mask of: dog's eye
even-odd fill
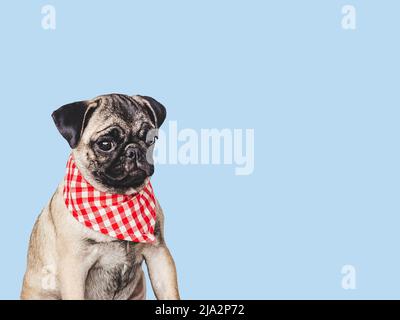
[[[155,143],[157,138],[159,137],[155,136],[153,131],[152,130],[146,131],[148,130],[141,130],[139,133],[139,138],[143,140],[147,145],[151,145]]]
[[[111,151],[114,147],[115,146],[114,142],[107,140],[102,140],[97,143],[97,144],[100,150],[105,151]]]
[[[149,139],[145,142],[149,145],[153,145],[156,141],[158,138],[158,136],[152,136],[154,137],[149,137]]]
[[[151,129],[147,130],[143,133],[142,140],[149,146],[153,145],[156,141],[158,138],[158,131],[155,129]]]

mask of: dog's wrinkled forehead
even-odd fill
[[[146,104],[145,100],[138,96],[129,97],[129,96],[118,94],[111,94],[97,97],[92,101],[97,101],[98,105],[93,115],[89,121],[84,133],[83,136],[89,138],[95,136],[97,132],[101,131],[108,127],[117,125],[125,131],[135,132],[139,131],[143,122],[148,123],[152,128],[156,127],[155,119],[152,115],[150,110]]]
[[[148,123],[153,128],[155,128],[154,118],[151,115],[146,104],[141,97],[134,96],[134,97],[118,94],[101,95],[92,100],[97,106],[94,111],[93,114],[88,121],[87,126],[83,132],[82,139],[86,144],[98,136],[102,131],[112,126],[119,126],[126,134],[130,133],[134,134],[139,131],[144,122]]]
[[[122,124],[128,125],[129,127],[134,126],[140,126],[140,121],[148,121],[151,125],[155,127],[154,118],[150,113],[145,100],[140,97],[136,96],[131,97],[129,96],[118,94],[111,94],[98,97],[100,101],[98,113],[100,117],[104,119],[104,120],[111,119],[115,122],[119,122]]]

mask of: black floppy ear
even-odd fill
[[[160,128],[166,117],[166,108],[160,103],[151,97],[145,96],[140,96],[140,97],[148,102],[150,110],[150,115],[155,119],[153,119],[155,124],[157,128]]]
[[[52,117],[58,130],[61,134],[67,141],[72,149],[78,145],[80,138],[87,123],[90,117],[94,110],[93,105],[88,103],[86,100],[77,102],[65,105],[56,110],[52,113]]]

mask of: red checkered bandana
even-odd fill
[[[68,161],[64,183],[63,196],[67,207],[77,221],[89,228],[114,238],[136,242],[149,243],[155,241],[154,228],[156,218],[155,203],[155,199],[152,187],[149,181],[141,192],[130,195],[112,194],[102,192],[97,190],[86,181],[80,173],[71,155]]]

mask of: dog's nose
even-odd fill
[[[125,157],[124,166],[126,171],[129,172],[137,169],[138,163],[140,160],[140,152],[138,148],[134,145],[130,145],[126,147],[125,152]]]
[[[133,147],[129,147],[128,150],[127,148],[125,154],[128,159],[132,160],[136,160],[138,151],[137,148]]]
[[[140,152],[138,148],[136,146],[132,145],[131,145],[126,148],[125,153],[126,158],[130,160],[135,161],[139,160],[140,156]]]

